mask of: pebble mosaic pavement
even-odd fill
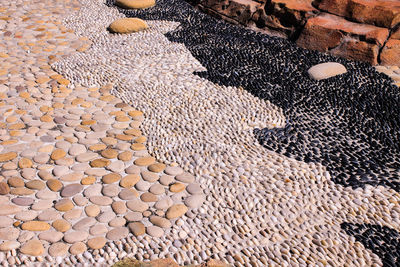
[[[315,115],[315,122],[322,116],[319,112],[299,108],[291,110],[289,100],[295,100],[295,89],[289,86],[296,77],[301,90],[311,85],[320,90],[334,86],[343,90],[357,82],[374,91],[372,95],[397,107],[398,90],[388,78],[368,66],[296,48],[284,40],[268,37],[209,18],[181,1],[159,1],[155,7],[139,11],[125,11],[100,0],[68,1],[31,1],[0,2],[0,111],[1,115],[0,144],[1,177],[0,186],[0,262],[3,266],[35,263],[39,265],[109,265],[127,256],[145,259],[172,257],[180,264],[196,264],[212,257],[240,266],[396,266],[400,263],[399,230],[400,196],[395,179],[383,170],[378,182],[364,181],[356,175],[356,186],[342,180],[330,163],[313,154],[307,159],[297,153],[281,153],[296,119],[303,126],[301,118]],[[319,82],[309,81],[306,69],[320,62],[334,60],[347,66],[350,75]],[[108,33],[106,28],[112,21],[125,15],[145,18],[150,28],[136,34],[118,35]],[[389,140],[396,137],[397,116],[378,120],[388,123]],[[390,153],[377,163],[380,170],[395,157],[396,146],[386,143]],[[398,67],[377,68],[397,79]],[[253,132],[261,132],[283,137],[271,142]],[[319,139],[312,122],[311,130],[303,135]],[[260,62],[270,62],[276,70],[259,68]],[[326,128],[328,132],[337,124],[348,122],[341,117]],[[391,174],[397,172],[395,162],[388,167]],[[300,98],[296,104],[300,106],[309,100]],[[360,102],[350,94],[349,103]],[[286,51],[274,55],[273,48]],[[304,63],[296,61],[295,53],[303,59]],[[308,98],[323,97],[314,92]],[[259,80],[266,89],[259,91]],[[307,148],[309,143],[294,142]],[[267,59],[261,57],[267,51]]]

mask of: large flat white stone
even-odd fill
[[[347,70],[342,64],[334,62],[328,62],[324,63],[318,64],[312,67],[308,70],[308,73],[312,79],[316,80],[320,80],[325,79],[339,75],[347,72]]]

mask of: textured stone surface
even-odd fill
[[[125,34],[137,32],[145,29],[148,28],[147,24],[143,20],[136,18],[122,18],[124,19],[119,19],[110,24],[109,29],[111,32]]]
[[[372,247],[368,241],[370,230],[360,235],[353,228],[346,236],[338,225],[345,220],[365,220],[397,228],[398,196],[396,187],[386,188],[388,183],[354,189],[335,185],[329,178],[337,166],[351,167],[368,162],[368,169],[374,172],[383,163],[368,153],[369,146],[361,146],[349,157],[346,149],[326,154],[319,148],[332,140],[314,142],[325,129],[324,136],[337,124],[344,132],[348,127],[342,120],[336,121],[325,95],[331,93],[339,98],[327,98],[339,106],[347,93],[366,95],[366,101],[357,103],[381,104],[380,95],[373,90],[380,89],[384,94],[392,91],[388,81],[359,63],[338,60],[349,69],[348,74],[317,83],[307,78],[307,68],[332,58],[298,50],[284,42],[215,23],[190,10],[179,1],[157,1],[164,7],[149,9],[144,17],[150,25],[150,30],[130,35],[111,35],[106,32],[107,25],[119,15],[117,10],[97,1],[83,0],[84,13],[60,9],[57,13],[66,13],[69,17],[64,22],[77,28],[79,33],[98,37],[93,43],[97,46],[82,53],[79,40],[71,31],[52,21],[51,6],[57,2],[44,0],[37,2],[10,2],[6,9],[0,9],[0,28],[8,31],[2,33],[0,59],[0,153],[17,152],[17,157],[2,163],[1,181],[8,183],[13,191],[0,197],[0,205],[15,203],[21,206],[19,212],[3,215],[0,225],[4,249],[18,249],[0,255],[2,265],[29,265],[30,261],[47,262],[57,265],[78,265],[83,262],[111,265],[128,251],[139,258],[154,259],[168,246],[168,254],[181,263],[201,262],[212,254],[237,265],[273,265],[270,254],[280,261],[303,261],[296,255],[304,254],[309,265],[343,265],[378,266],[389,259],[397,245],[396,240],[387,245],[380,242]],[[282,137],[283,150],[261,147],[251,133],[255,124],[274,133],[272,144],[278,144]],[[262,97],[282,106],[288,118],[287,124],[272,120],[279,113],[263,99],[259,100],[246,92],[236,93],[250,87],[262,90]],[[398,124],[376,125],[370,134],[385,132],[382,138],[390,137],[385,145],[390,148],[384,155],[395,161],[396,150],[389,144]],[[71,72],[65,65],[67,80],[46,63],[56,57],[62,60],[75,56],[79,62]],[[127,174],[139,175],[138,181],[124,189],[117,181],[107,184],[101,179],[111,171],[118,172],[123,178]],[[21,257],[19,247],[37,238],[43,243],[43,257]],[[122,73],[126,79],[139,78],[129,89],[132,95],[122,97],[125,103],[111,94],[126,89],[117,76]],[[367,226],[380,241],[399,236],[396,230]],[[340,133],[339,140],[357,143],[365,137],[357,135],[363,127],[356,124],[352,135]],[[75,82],[93,78],[92,83],[117,82],[114,86],[85,87]],[[292,1],[275,1],[276,11],[297,8]],[[136,238],[127,230],[132,222],[141,223],[138,230],[145,236]],[[396,167],[379,174],[379,179],[396,180]],[[387,120],[381,118],[386,112],[375,113],[367,106],[372,118],[366,125]],[[87,64],[98,69],[76,76],[76,71]],[[358,172],[365,169],[363,164],[349,181],[369,179]],[[348,112],[354,123],[366,110],[354,111]],[[177,192],[169,191],[169,186],[180,182],[184,189]],[[86,250],[103,244],[107,238],[113,239],[100,251]],[[342,165],[329,164],[339,155],[344,155]],[[304,127],[301,118],[315,118],[298,132],[296,126]],[[48,188],[50,178],[59,182],[54,191]],[[310,152],[311,162],[304,160],[300,151]],[[192,57],[205,54],[202,66]],[[154,163],[136,161],[150,156],[154,156]],[[212,69],[220,63],[231,72]],[[157,165],[156,158],[165,159],[167,166]],[[89,163],[102,157],[98,164],[92,169]],[[199,47],[191,56],[185,49]],[[134,111],[130,105],[143,109],[145,113]],[[237,81],[247,81],[239,91]],[[101,44],[110,49],[105,53],[100,48]],[[104,56],[107,64],[97,64]],[[185,117],[180,125],[174,119]],[[360,86],[369,93],[360,94]],[[307,16],[300,12],[300,22]],[[132,142],[140,142],[142,146],[133,146]],[[305,101],[306,107],[307,112],[300,106]],[[343,101],[343,106],[354,102]],[[324,129],[325,120],[330,126]],[[195,29],[185,29],[188,24]],[[126,62],[136,62],[134,67]],[[281,132],[274,132],[277,125]],[[321,162],[316,156],[325,157]]]
[[[387,41],[380,55],[381,64],[384,65],[390,65],[388,66],[395,65],[399,65],[400,59],[400,36],[396,39],[391,39]]]

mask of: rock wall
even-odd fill
[[[316,50],[355,60],[365,61],[375,65],[393,65],[400,66],[400,0],[395,0],[186,0],[204,12],[232,23],[244,25],[266,33],[288,38],[304,48]]]

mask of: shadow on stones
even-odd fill
[[[261,34],[238,26],[228,24],[201,13],[182,0],[160,0],[155,7],[142,10],[117,9],[128,17],[136,17],[147,20],[164,20],[180,22],[180,26],[174,31],[167,33],[166,37],[173,42],[183,43],[192,54],[208,71],[194,74],[220,85],[242,87],[257,97],[268,100],[282,109],[287,120],[286,127],[281,129],[254,129],[254,135],[263,146],[268,149],[300,161],[320,163],[326,167],[335,183],[354,188],[363,187],[367,184],[374,186],[381,185],[400,191],[400,137],[400,102],[398,88],[392,84],[390,79],[365,63],[355,62],[325,54],[300,48],[286,40]],[[312,65],[333,60],[342,64],[349,70],[346,74],[320,81],[311,80],[306,72]],[[106,4],[113,7],[114,0],[107,0]]]

